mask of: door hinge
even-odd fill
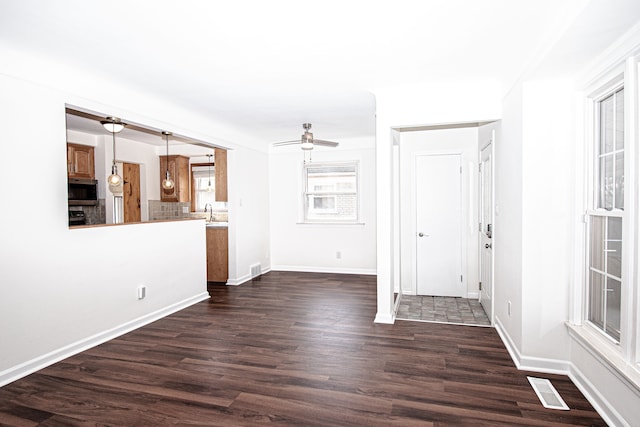
[[[464,173],[463,172],[463,169],[461,165],[459,169],[460,170],[460,174]]]
[[[463,281],[463,275],[460,275],[460,279],[462,283]]]
[[[480,221],[479,225],[478,230],[480,233],[483,231],[482,228],[482,223]]]
[[[478,166],[479,166],[478,168],[478,172],[481,173],[482,171],[482,163],[479,163]]]
[[[482,288],[482,282],[479,282],[479,289],[481,292]]]

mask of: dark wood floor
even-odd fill
[[[94,425],[151,426],[174,425],[190,426],[277,425],[336,426],[346,425],[397,426],[515,426],[605,425],[574,385],[565,376],[539,375],[550,379],[571,408],[570,412],[544,409],[526,379],[527,372],[517,371],[494,329],[401,321],[393,325],[373,324],[376,308],[375,276],[365,276],[272,272],[238,287],[210,286],[211,299],[28,376],[0,389],[0,425],[83,426]]]

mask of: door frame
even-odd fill
[[[491,313],[486,313],[489,318],[491,326],[494,326],[495,300],[495,264],[496,234],[495,219],[496,215],[495,210],[495,165],[496,161],[495,156],[495,130],[492,130],[491,137],[488,142],[479,145],[478,158],[479,171],[478,188],[478,216],[479,224],[482,224],[482,201],[480,200],[483,188],[482,170],[479,168],[482,163],[482,153],[486,148],[490,147],[491,151],[491,181],[490,185],[491,195],[491,216],[492,232],[491,243],[492,247],[491,254],[491,283],[490,287]],[[478,230],[478,280],[482,281],[482,246],[483,244],[481,236],[482,230]],[[478,301],[480,301],[481,295],[480,289],[478,295]]]
[[[459,156],[461,168],[464,168],[463,157],[464,159],[464,152],[460,150],[427,150],[411,152],[410,173],[410,209],[412,236],[414,240],[411,246],[411,292],[406,294],[413,295],[418,295],[417,278],[417,245],[415,240],[417,235],[417,212],[416,193],[417,189],[416,180],[416,163],[417,157],[424,156],[432,156],[455,155]],[[460,204],[461,208],[460,223],[460,251],[461,273],[463,277],[462,284],[465,293],[464,298],[467,298],[468,288],[468,275],[466,274],[468,266],[465,235],[464,231],[465,227],[465,218],[468,218],[468,209],[462,201],[465,196],[464,191],[463,175],[461,173],[460,180]]]

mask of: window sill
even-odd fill
[[[613,344],[588,327],[583,325],[576,325],[566,322],[566,326],[569,332],[570,337],[573,339],[590,353],[617,377],[624,382],[640,397],[640,372],[631,364],[626,361],[621,353],[615,349]]]

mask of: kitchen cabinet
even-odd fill
[[[94,148],[95,147],[71,143],[67,143],[67,154],[68,176],[71,178],[82,178],[95,179],[95,169]]]
[[[161,197],[161,201],[166,202],[190,202],[189,180],[189,158],[181,155],[170,155],[168,156],[160,156],[160,181],[159,181]],[[167,190],[162,187],[162,182],[165,178],[167,167],[167,159],[168,161],[168,169],[175,184],[173,189]]]
[[[226,202],[228,201],[227,186],[227,151],[223,149],[215,148],[214,150],[215,172],[215,201],[221,201]]]
[[[207,266],[207,281],[218,282],[227,282],[228,278],[228,231],[227,227],[214,227],[208,226],[206,229]]]

